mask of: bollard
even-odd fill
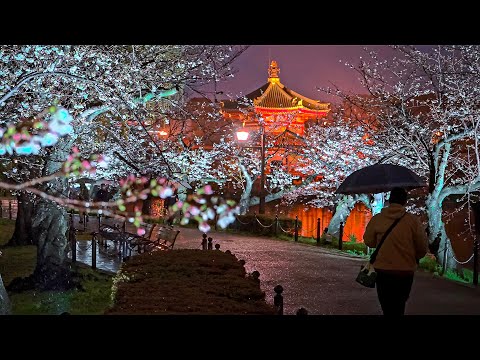
[[[275,222],[274,233],[276,237],[278,234],[278,215],[276,215],[275,218]]]
[[[317,218],[317,237],[316,242],[318,246],[320,243],[320,218]]]
[[[98,214],[98,230],[100,233],[101,219],[101,214]]]
[[[255,272],[254,270],[251,274],[251,276],[256,282],[260,282],[259,277],[260,277],[260,273],[259,272],[255,270]]]
[[[96,237],[95,237],[93,238],[92,239],[92,269],[96,269]]]
[[[342,250],[343,242],[343,235],[344,225],[342,221],[340,224],[339,234],[339,238],[338,242],[339,240],[338,249],[341,250]]]
[[[298,239],[298,214],[295,219],[295,228],[294,239],[297,243]]]
[[[478,245],[478,240],[475,240],[474,243],[474,247],[473,266],[473,283],[476,287],[478,284],[478,250],[479,252]]]
[[[308,315],[308,311],[305,308],[301,307],[303,308],[299,308],[296,313],[297,316],[301,316]]]
[[[207,250],[207,234],[205,233],[203,233],[202,237],[202,241],[201,246],[202,244],[202,250]]]
[[[122,228],[122,230],[125,234],[126,230],[126,219],[123,223]]]
[[[212,237],[208,237],[208,250],[213,250],[213,246],[212,241],[213,241]]]
[[[215,249],[218,250],[220,249],[220,244],[216,243],[218,244],[215,244]]]
[[[9,219],[12,220],[12,204],[10,199],[9,202]]]
[[[277,315],[283,315],[283,295],[282,297],[283,287],[280,285],[278,285],[274,287],[274,291],[276,294],[274,297],[274,305],[277,311]]]

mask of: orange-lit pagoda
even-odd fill
[[[263,124],[265,133],[269,134],[272,138],[277,138],[277,146],[271,152],[275,152],[275,156],[270,156],[266,168],[266,173],[270,172],[270,163],[279,162],[288,167],[290,173],[295,176],[299,175],[293,170],[295,161],[290,155],[286,155],[282,148],[289,146],[301,145],[301,140],[305,132],[305,124],[310,121],[318,121],[327,115],[330,110],[330,104],[306,97],[288,88],[280,82],[280,70],[276,61],[271,61],[268,71],[268,81],[264,85],[243,97],[233,100],[222,101],[222,112],[225,118],[229,120],[238,121],[240,127],[255,130]]]
[[[280,133],[284,131],[286,127],[292,132],[303,137],[304,131],[304,125],[307,121],[319,119],[326,116],[330,110],[330,103],[326,103],[308,98],[288,88],[280,82],[279,74],[280,70],[276,61],[271,61],[268,71],[268,82],[256,90],[236,100],[227,101],[223,101],[222,106],[222,111],[225,117],[234,120],[238,119],[239,121],[244,122],[246,127],[257,126],[260,118],[264,119],[267,132]]]

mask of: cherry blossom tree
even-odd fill
[[[285,201],[291,203],[300,199],[314,207],[335,207],[335,212],[329,224],[329,234],[337,234],[341,222],[345,223],[346,219],[357,202],[363,202],[368,208],[372,209],[372,202],[374,198],[368,194],[350,195],[339,195],[334,192],[344,179],[354,171],[377,162],[381,156],[381,148],[371,140],[364,126],[352,119],[345,118],[343,110],[339,109],[331,116],[332,120],[322,124],[313,124],[307,128],[303,147],[298,150],[299,159],[296,169],[305,179],[302,185],[285,195]]]
[[[143,174],[148,173],[146,166],[157,157],[163,159],[161,174],[167,176],[171,174],[171,168],[162,148],[149,132],[145,121],[155,110],[170,114],[182,109],[184,91],[211,81],[215,82],[231,74],[230,64],[238,52],[227,46],[4,46],[0,51],[0,123],[2,143],[0,150],[3,162],[21,161],[22,169],[16,168],[8,173],[9,181],[0,186],[17,191],[26,191],[38,195],[32,217],[32,227],[38,238],[38,259],[34,276],[35,282],[44,288],[63,286],[67,277],[65,262],[66,244],[66,216],[64,205],[86,208],[92,205],[66,199],[67,185],[66,175],[82,175],[83,170],[96,168],[79,159],[92,157],[94,153],[106,153],[107,160],[120,159],[125,163],[121,172],[118,160],[115,175],[131,173],[131,164],[138,164],[136,173]],[[151,192],[157,193],[166,188],[152,177],[126,180],[122,188],[127,199],[147,196]],[[150,184],[144,192],[133,193],[130,186]],[[118,212],[123,213],[124,203],[115,203]],[[33,133],[28,137],[28,123],[33,123]],[[78,150],[72,155],[68,155],[75,144]],[[40,174],[40,180],[31,179],[35,174]],[[136,152],[132,151],[132,141],[136,146]],[[134,157],[143,152],[139,160]],[[115,211],[106,209],[114,216]],[[71,169],[66,163],[77,167]],[[128,164],[128,157],[134,161]],[[101,176],[108,174],[106,169]],[[169,194],[167,189],[162,195]]]
[[[478,67],[480,59],[480,46],[443,46],[433,47],[428,51],[421,51],[411,46],[393,46],[391,57],[380,58],[376,53],[367,51],[358,65],[349,65],[358,73],[363,85],[368,92],[368,96],[356,96],[337,91],[345,100],[362,109],[366,114],[374,114],[375,121],[370,123],[372,138],[389,149],[382,160],[408,166],[427,179],[428,186],[424,209],[428,218],[429,239],[431,243],[438,235],[442,238],[440,248],[447,246],[452,250],[446,234],[442,217],[444,200],[448,197],[454,197],[457,203],[457,212],[469,204],[475,192],[480,188],[479,125],[479,109],[480,73]],[[456,266],[451,258],[448,266]]]

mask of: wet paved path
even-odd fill
[[[307,308],[309,314],[324,315],[380,315],[381,311],[376,294],[376,290],[363,287],[354,281],[360,266],[366,260],[339,253],[334,250],[328,250],[298,243],[250,236],[212,232],[208,234],[214,239],[214,244],[219,243],[221,251],[230,250],[239,258],[246,261],[246,272],[259,271],[262,289],[266,294],[266,301],[273,304],[274,288],[278,283],[284,287],[284,314],[293,314],[301,307]],[[439,278],[434,278],[429,273],[417,272],[412,290],[411,297],[407,305],[406,314],[434,315],[443,314],[480,315],[480,288],[476,289]],[[175,244],[175,249],[184,248],[201,249],[202,234],[198,229],[180,228],[180,233]],[[101,247],[97,251],[97,267],[106,270],[117,271],[121,263],[111,241],[106,253]],[[91,260],[91,242],[79,241],[78,260],[89,264]],[[89,225],[92,231],[97,228],[98,222],[92,224],[91,219]],[[77,228],[83,225],[75,223]],[[82,251],[79,246],[85,246]]]
[[[247,272],[259,271],[262,290],[266,292],[266,298],[269,303],[273,303],[273,287],[280,283],[284,289],[284,314],[294,314],[299,307],[304,307],[312,314],[322,315],[326,314],[345,315],[380,315],[381,311],[376,295],[376,290],[363,287],[354,281],[361,265],[365,260],[308,245],[272,239],[230,234],[210,232],[215,243],[219,243],[222,251],[229,250],[239,258],[245,260]],[[474,314],[480,315],[480,288],[476,289],[434,277],[429,273],[417,272],[412,290],[411,297],[407,305],[406,313],[419,315],[458,314],[467,315]],[[200,248],[201,240],[201,232],[196,229],[182,228],[176,243],[176,248]]]

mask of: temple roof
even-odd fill
[[[269,70],[269,75],[268,82],[257,89],[246,95],[235,100],[227,100],[223,101],[223,108],[229,110],[245,108],[251,106],[252,101],[254,106],[269,109],[292,109],[304,108],[317,111],[325,110],[329,110],[329,103],[325,103],[308,98],[288,88],[281,83],[278,75],[280,71],[276,62],[272,61]]]

